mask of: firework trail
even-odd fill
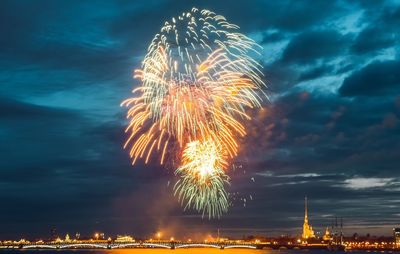
[[[248,108],[261,107],[262,89],[265,85],[262,80],[261,67],[253,57],[259,54],[260,47],[251,39],[237,32],[238,27],[227,22],[225,18],[210,11],[193,8],[190,12],[185,13],[169,22],[165,22],[159,34],[154,37],[142,64],[142,68],[135,71],[134,77],[141,80],[141,86],[133,90],[135,97],[125,100],[121,105],[129,107],[127,117],[130,122],[126,130],[129,135],[124,146],[129,150],[133,165],[139,157],[148,162],[154,153],[160,153],[160,164],[164,164],[170,147],[175,143],[179,143],[179,150],[175,153],[182,153],[181,162],[175,174],[182,178],[175,184],[175,193],[185,208],[192,208],[211,217],[218,217],[228,209],[228,195],[223,186],[229,182],[226,172],[228,160],[234,158],[238,151],[237,138],[245,136],[246,132],[241,122],[251,120],[244,110]]]

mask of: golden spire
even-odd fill
[[[315,237],[313,229],[311,225],[309,225],[308,220],[308,203],[307,196],[305,196],[305,214],[304,218],[303,229],[302,238],[305,239],[313,238]]]
[[[304,222],[307,222],[308,224],[308,207],[307,196],[305,196],[305,213]]]

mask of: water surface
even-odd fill
[[[186,249],[177,249],[173,250],[167,249],[123,249],[101,250],[94,249],[90,250],[84,250],[80,249],[72,250],[41,250],[7,249],[1,249],[0,254],[67,254],[330,254],[330,253],[334,254],[336,253],[341,254],[345,252],[332,252],[325,250],[274,250],[266,249],[262,250],[246,249],[225,249],[223,250],[211,248],[188,248]],[[352,251],[351,254],[365,254],[377,253],[379,252],[368,251]]]

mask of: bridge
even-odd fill
[[[112,249],[135,248],[160,248],[169,249],[192,248],[205,248],[228,249],[240,248],[245,249],[262,249],[266,248],[271,249],[326,249],[328,246],[319,244],[315,245],[305,245],[286,243],[265,243],[243,242],[206,242],[175,242],[177,241],[167,242],[144,241],[136,242],[80,242],[42,243],[38,244],[36,243],[16,244],[0,246],[2,248],[38,249]]]

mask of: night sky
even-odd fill
[[[318,231],[331,224],[333,216],[343,216],[346,233],[391,234],[392,227],[400,222],[400,29],[400,3],[396,1],[216,1],[175,1],[157,0],[135,1],[3,1],[0,7],[0,238],[48,237],[53,227],[60,235],[80,233],[87,236],[97,230],[107,234],[128,233],[138,237],[150,236],[160,229],[168,236],[215,234],[218,227],[223,235],[239,236],[253,234],[276,235],[283,233],[298,234],[302,225],[304,195],[309,196],[310,222]],[[248,136],[241,140],[241,150],[230,172],[232,183],[228,189],[236,199],[228,214],[219,220],[209,220],[189,211],[184,212],[172,194],[174,168],[161,168],[155,162],[145,166],[141,162],[132,167],[127,151],[123,150],[126,109],[119,106],[121,101],[131,96],[130,92],[139,82],[132,78],[133,69],[138,68],[151,40],[166,20],[194,7],[209,9],[224,16],[232,23],[239,25],[242,32],[255,40],[264,47],[262,61],[270,99],[260,111],[251,112],[253,120],[247,123]]]

